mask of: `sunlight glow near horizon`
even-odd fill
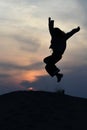
[[[36,91],[35,88],[31,87],[30,87],[26,90],[31,91]]]
[[[85,68],[81,69],[86,69],[87,63],[87,59],[86,61],[87,53],[87,44],[86,27],[87,23],[86,12],[86,7],[87,1],[83,0],[83,2],[79,0],[67,0],[65,4],[65,0],[57,0],[59,1],[54,0],[54,1],[50,0],[38,1],[40,0],[34,1],[30,1],[24,0],[26,1],[20,0],[22,1],[11,0],[13,1],[7,0],[1,0],[0,3],[0,56],[1,54],[0,61],[0,81],[8,80],[13,82],[13,85],[15,81],[16,82],[18,83],[23,81],[21,80],[27,80],[30,82],[34,82],[38,80],[40,76],[46,76],[48,75],[44,69],[43,65],[45,66],[43,62],[43,58],[51,54],[51,51],[49,50],[50,40],[51,38],[48,29],[48,17],[53,17],[51,18],[55,20],[55,26],[57,26],[66,32],[70,31],[74,28],[78,26],[82,27],[81,28],[81,31],[77,34],[72,37],[67,43],[67,48],[64,55],[62,59],[58,64],[61,70],[63,67],[63,72],[67,75],[75,71],[75,68],[79,68],[80,67],[85,66]],[[40,62],[42,62],[42,66],[41,67]],[[39,63],[39,65],[37,64],[35,63]],[[20,86],[19,83],[18,86]],[[2,86],[1,89],[2,91]]]
[[[27,72],[23,75],[24,79],[28,80],[30,82],[36,82],[34,81],[38,80],[39,75],[40,76],[46,75],[48,74],[44,71],[46,70],[32,70],[28,72]]]

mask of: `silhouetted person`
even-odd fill
[[[59,73],[60,70],[54,65],[61,59],[64,52],[66,48],[66,42],[73,34],[77,33],[80,29],[80,27],[75,28],[69,32],[67,33],[66,33],[58,28],[55,28],[54,25],[54,20],[50,20],[52,19],[50,17],[48,20],[49,31],[51,36],[51,44],[49,48],[51,48],[53,51],[52,55],[49,56],[44,59],[44,63],[46,63],[45,70],[46,68],[46,70],[52,77],[55,76],[57,77],[57,81],[59,82],[63,76],[63,74]]]

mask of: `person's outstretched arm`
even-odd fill
[[[71,31],[67,33],[66,34],[66,40],[79,31],[80,31],[80,27],[78,26],[79,27],[75,28]]]
[[[54,26],[54,20],[51,20],[50,16],[48,19],[48,23],[49,31],[52,37]]]

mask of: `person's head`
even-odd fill
[[[54,36],[59,37],[63,37],[65,34],[66,33],[58,28],[54,28]]]

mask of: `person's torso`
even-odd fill
[[[66,48],[66,39],[64,38],[52,38],[51,40],[51,44],[49,48],[53,49],[52,50],[57,52],[61,54],[61,56],[64,52]]]

